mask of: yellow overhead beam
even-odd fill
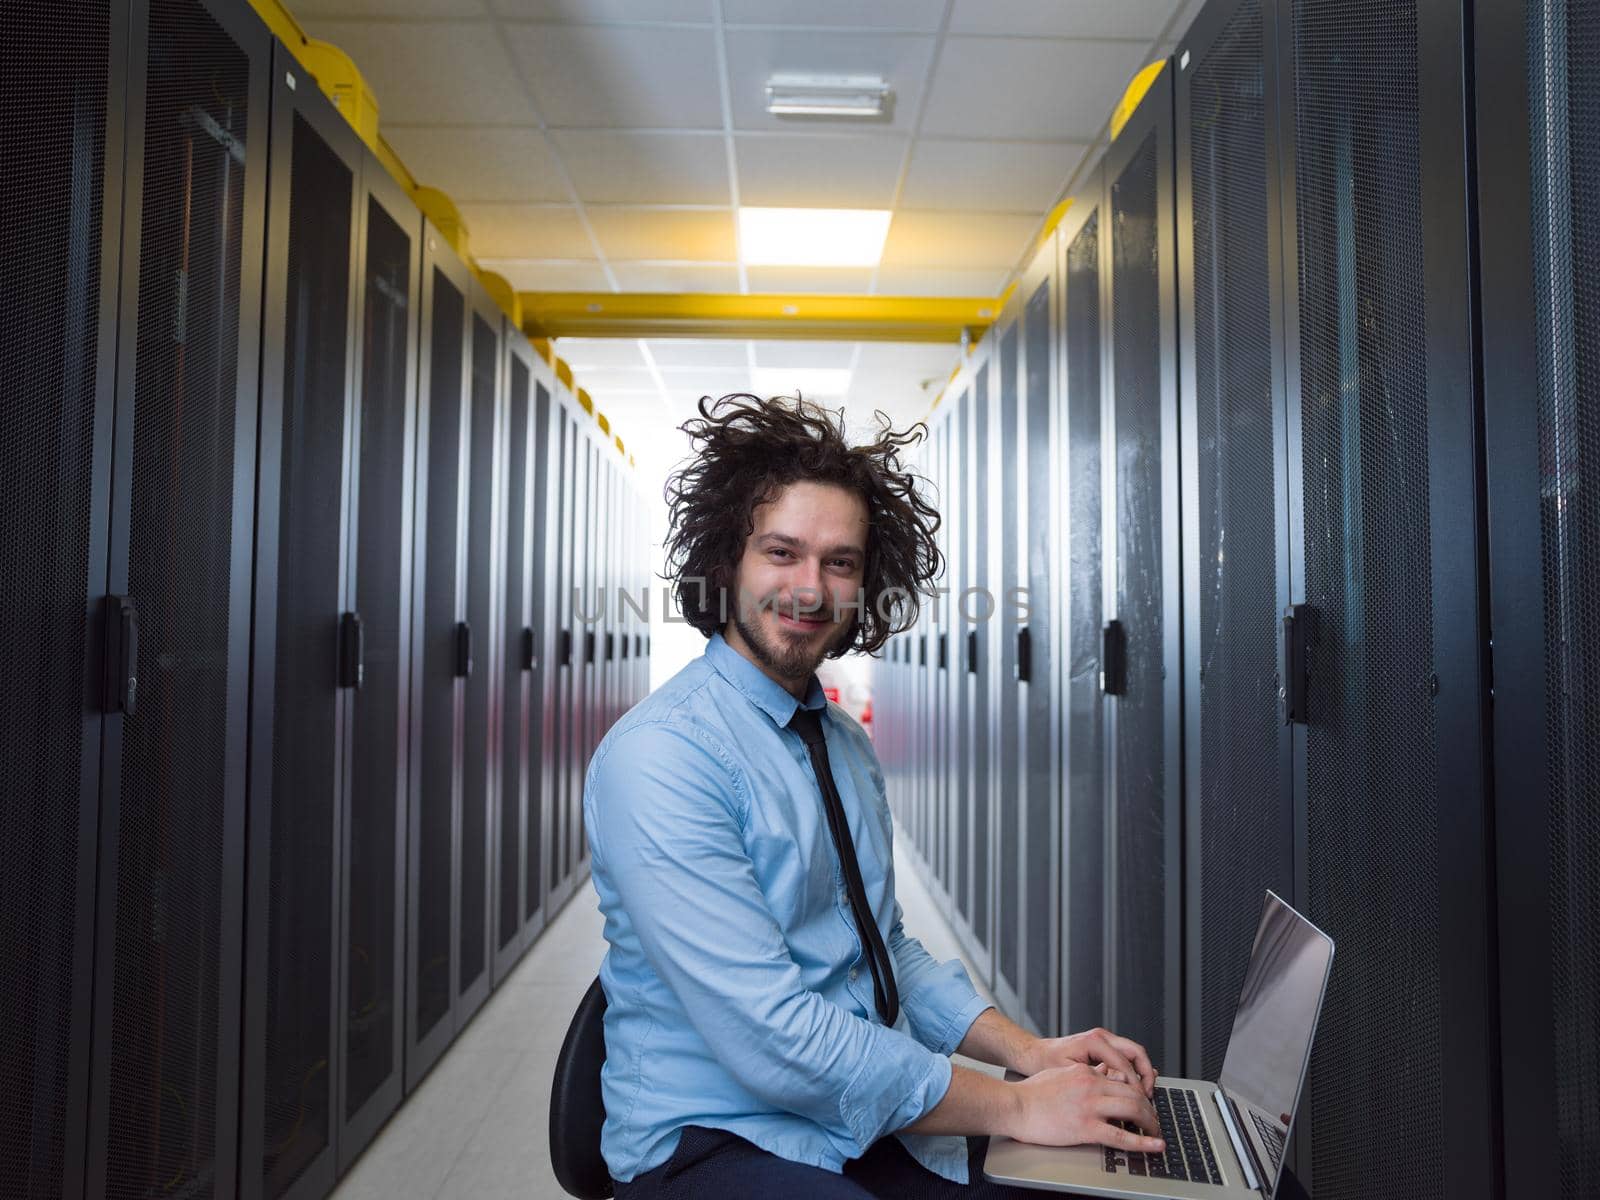
[[[812,295],[520,292],[525,332],[533,338],[586,337],[665,337],[789,339],[960,343],[964,334],[974,341],[996,318],[1001,308],[993,298],[939,298]]]

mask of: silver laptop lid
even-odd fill
[[[1281,1163],[1308,1064],[1315,1029],[1335,949],[1332,940],[1268,890],[1219,1083],[1240,1111],[1241,1134],[1249,1139],[1266,1176],[1262,1190],[1270,1197],[1276,1192]]]

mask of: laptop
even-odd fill
[[[1240,1200],[1274,1200],[1333,958],[1333,940],[1268,890],[1219,1082],[1158,1077],[1154,1099],[1166,1148],[1164,1155],[1116,1150],[1103,1146],[1045,1147],[992,1136],[985,1163],[984,1176],[998,1183],[1098,1196]]]

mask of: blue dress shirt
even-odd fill
[[[626,1182],[670,1158],[686,1125],[725,1129],[778,1156],[837,1172],[876,1142],[934,1109],[949,1088],[952,1054],[986,1006],[959,960],[939,964],[904,929],[893,881],[891,820],[877,758],[860,724],[826,698],[813,675],[804,705],[822,711],[830,761],[858,857],[866,896],[894,962],[902,1009],[894,1028],[884,1027],[874,1008],[870,968],[854,921],[809,756],[797,732],[785,728],[800,702],[715,633],[704,653],[614,724],[593,755],[582,800],[593,875],[610,947],[599,974],[606,994],[603,1153],[613,1179]],[[919,1163],[947,1179],[967,1183],[967,1144],[963,1137],[896,1134]]]

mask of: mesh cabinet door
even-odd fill
[[[1318,1197],[1461,1197],[1490,1195],[1494,1188],[1484,804],[1484,627],[1478,604],[1479,494],[1468,260],[1461,9],[1382,0],[1352,6],[1327,0],[1297,0],[1279,17],[1281,142],[1293,148],[1281,167],[1290,317],[1287,330],[1292,595],[1315,615],[1316,636],[1306,647],[1303,728],[1296,727],[1297,888],[1303,911],[1337,942],[1338,951],[1313,1050],[1300,1147],[1304,1181]],[[1376,1158],[1390,1165],[1378,1180],[1362,1165]],[[1405,1061],[1404,1082],[1377,1063]]]
[[[350,699],[347,809],[341,832],[343,916],[340,945],[342,1041],[340,1171],[345,1170],[400,1101],[403,1087],[408,779],[411,587],[417,376],[416,314],[419,309],[421,216],[389,173],[370,155],[364,155],[361,194],[359,347],[354,385],[358,414],[353,465],[357,487],[351,562],[351,610],[359,617],[364,657],[361,688]]]
[[[7,411],[0,432],[0,604],[7,616],[0,639],[7,668],[0,680],[0,773],[6,781],[4,835],[0,842],[0,1070],[0,1194],[32,1200],[82,1195],[88,1054],[102,709],[105,703],[98,673],[106,567],[120,229],[128,15],[125,3],[91,0],[62,7],[7,5],[0,12],[0,182],[16,201],[0,226],[0,379]],[[62,38],[67,13],[73,37]]]
[[[1102,299],[1103,175],[1097,170],[1070,210],[1059,236],[1063,265],[1061,290],[1064,409],[1063,567],[1064,615],[1060,658],[1065,716],[1062,883],[1062,957],[1063,1019],[1066,1030],[1077,1031],[1105,1024],[1105,859],[1107,824],[1105,709],[1100,674],[1103,615],[1102,460]]]
[[[351,380],[360,152],[354,133],[311,82],[281,44],[276,43],[263,333],[252,693],[249,874],[240,1190],[247,1197],[283,1195],[300,1180],[310,1191],[330,1189],[335,1173],[338,912],[344,694],[356,686],[358,639],[344,612]]]
[[[133,12],[129,128],[143,131],[127,158],[109,590],[132,606],[123,610],[122,714],[106,723],[103,765],[96,1011],[87,1192],[108,1197],[230,1192],[236,1168],[250,602],[270,42],[248,11],[189,0],[153,0]]]
[[[1219,1078],[1265,889],[1293,896],[1293,800],[1290,732],[1279,708],[1281,621],[1289,603],[1286,433],[1283,389],[1276,129],[1267,72],[1270,15],[1260,0],[1210,5],[1186,37],[1178,57],[1189,65],[1176,76],[1177,236],[1180,288],[1185,621],[1185,1033],[1186,1073],[1197,1078]]]
[[[1056,649],[1058,529],[1054,493],[1058,475],[1056,250],[1053,237],[1047,242],[1023,280],[1022,342],[1025,422],[1025,544],[1021,580],[1028,593],[1025,639],[1018,647],[1023,709],[1022,756],[1025,771],[1022,802],[1021,1009],[1027,1025],[1048,1036],[1059,1032],[1059,914],[1060,858],[1059,697]]]
[[[552,394],[550,376],[541,363],[537,365],[531,405],[533,500],[532,534],[529,575],[531,627],[535,635],[530,700],[529,726],[525,914],[534,927],[542,926],[550,911],[545,901],[550,885],[549,851],[553,791],[559,780],[557,763],[559,718],[556,689],[559,677],[557,607],[560,570],[561,453],[561,407]]]
[[[999,376],[1000,527],[998,536],[999,550],[1000,659],[997,679],[999,718],[996,871],[995,992],[1009,1012],[1019,1012],[1021,940],[1021,829],[1023,686],[1018,679],[1018,643],[1022,623],[1018,616],[1017,589],[1025,587],[1019,555],[1020,531],[1023,527],[1021,484],[1013,469],[1020,455],[1019,305],[1008,305],[1004,318],[1010,321],[998,338]]]
[[[408,1017],[406,1087],[410,1092],[455,1035],[454,985],[459,967],[458,912],[461,854],[461,759],[464,686],[483,650],[472,645],[463,604],[465,480],[472,411],[469,275],[435,228],[423,226],[422,315],[412,629],[413,661],[408,888]]]
[[[526,919],[534,909],[526,904],[530,858],[527,842],[537,837],[528,824],[530,798],[538,795],[537,760],[529,757],[534,701],[532,690],[537,652],[532,607],[533,560],[536,463],[532,414],[533,352],[527,341],[508,325],[506,337],[504,389],[505,446],[501,632],[500,636],[499,781],[496,827],[496,888],[495,982],[503,978],[528,944]]]
[[[1126,656],[1119,692],[1109,713],[1111,810],[1108,932],[1111,966],[1108,1006],[1118,1031],[1148,1047],[1158,1062],[1181,1062],[1180,955],[1179,666],[1175,262],[1173,238],[1171,71],[1163,71],[1106,155],[1104,267],[1108,287],[1105,329],[1108,345],[1106,434],[1107,618],[1118,623]]]
[[[1593,565],[1600,550],[1600,407],[1600,317],[1593,265],[1600,254],[1600,145],[1595,133],[1600,91],[1596,62],[1600,23],[1592,6],[1560,0],[1508,0],[1478,6],[1476,15],[1478,172],[1486,449],[1494,652],[1494,740],[1504,1141],[1507,1196],[1573,1199],[1600,1194],[1600,964],[1593,919],[1600,910],[1600,813],[1596,784],[1600,730],[1600,596]]]
[[[458,1029],[487,998],[491,979],[491,921],[494,815],[498,808],[498,729],[492,717],[500,675],[500,625],[497,619],[502,555],[496,551],[501,539],[495,508],[498,456],[496,451],[502,357],[501,314],[475,278],[470,289],[469,415],[464,425],[466,475],[463,480],[465,577],[464,614],[472,661],[463,685],[460,828],[461,838],[457,885],[459,948],[456,981]]]

